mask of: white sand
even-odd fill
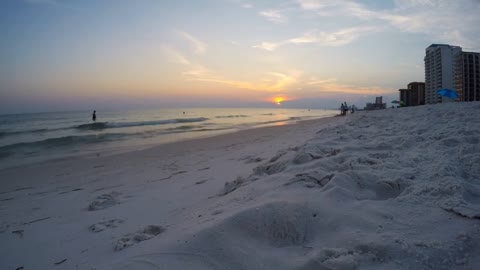
[[[480,258],[480,103],[446,104],[370,112],[360,112],[347,116],[303,122],[295,125],[255,129],[215,137],[159,146],[155,148],[107,157],[79,158],[0,171],[0,269],[109,269],[479,269]]]

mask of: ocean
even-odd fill
[[[94,123],[91,118],[92,112],[61,112],[7,115],[0,115],[0,169],[54,159],[99,153],[103,155],[145,148],[160,144],[215,135],[247,129],[266,126],[291,124],[298,121],[333,116],[338,111],[326,110],[313,110],[270,108],[200,108],[198,109],[178,109],[136,110],[120,112],[107,112],[97,111],[97,119]]]

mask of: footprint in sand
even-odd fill
[[[242,177],[239,177],[235,180],[230,182],[226,182],[224,186],[224,189],[220,191],[219,196],[223,196],[228,194],[234,191],[245,183],[246,181],[247,180]]]
[[[331,179],[336,175],[334,174],[327,174],[319,172],[313,171],[314,172],[302,173],[298,174],[292,179],[288,182],[284,184],[286,186],[297,183],[302,183],[305,187],[309,188],[312,188],[317,187],[322,188],[329,183]]]
[[[200,180],[194,183],[197,185],[199,185],[204,183],[208,181],[208,179],[202,179],[204,180]]]
[[[213,215],[218,215],[223,213],[225,211],[223,209],[219,209],[214,211],[210,214]]]
[[[105,194],[98,196],[93,202],[92,201],[88,207],[88,211],[95,211],[111,207],[119,203],[120,203],[119,198],[119,196],[122,194],[118,192],[110,192],[112,193]]]
[[[124,222],[124,220],[118,219],[114,219],[106,221],[97,223],[96,223],[90,226],[89,229],[92,232],[99,232],[104,230],[113,228],[117,227]]]
[[[115,246],[115,251],[119,251],[123,249],[138,243],[152,238],[156,236],[165,231],[163,227],[155,225],[149,225],[144,228],[140,230],[133,234],[128,234],[119,240],[117,242]]]
[[[252,156],[248,155],[250,156],[246,156],[238,160],[240,161],[244,161],[245,164],[256,163],[263,161],[264,159],[260,157]]]

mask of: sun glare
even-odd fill
[[[282,103],[285,99],[282,97],[276,97],[273,99],[274,103],[278,104],[276,105],[281,105],[281,101]]]

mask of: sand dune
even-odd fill
[[[162,146],[110,157],[82,158],[1,171],[1,195],[0,265],[2,269],[14,269],[23,266],[27,269],[215,269],[477,269],[480,261],[480,102],[445,104],[359,113],[342,117],[302,122],[296,125],[264,128]]]

